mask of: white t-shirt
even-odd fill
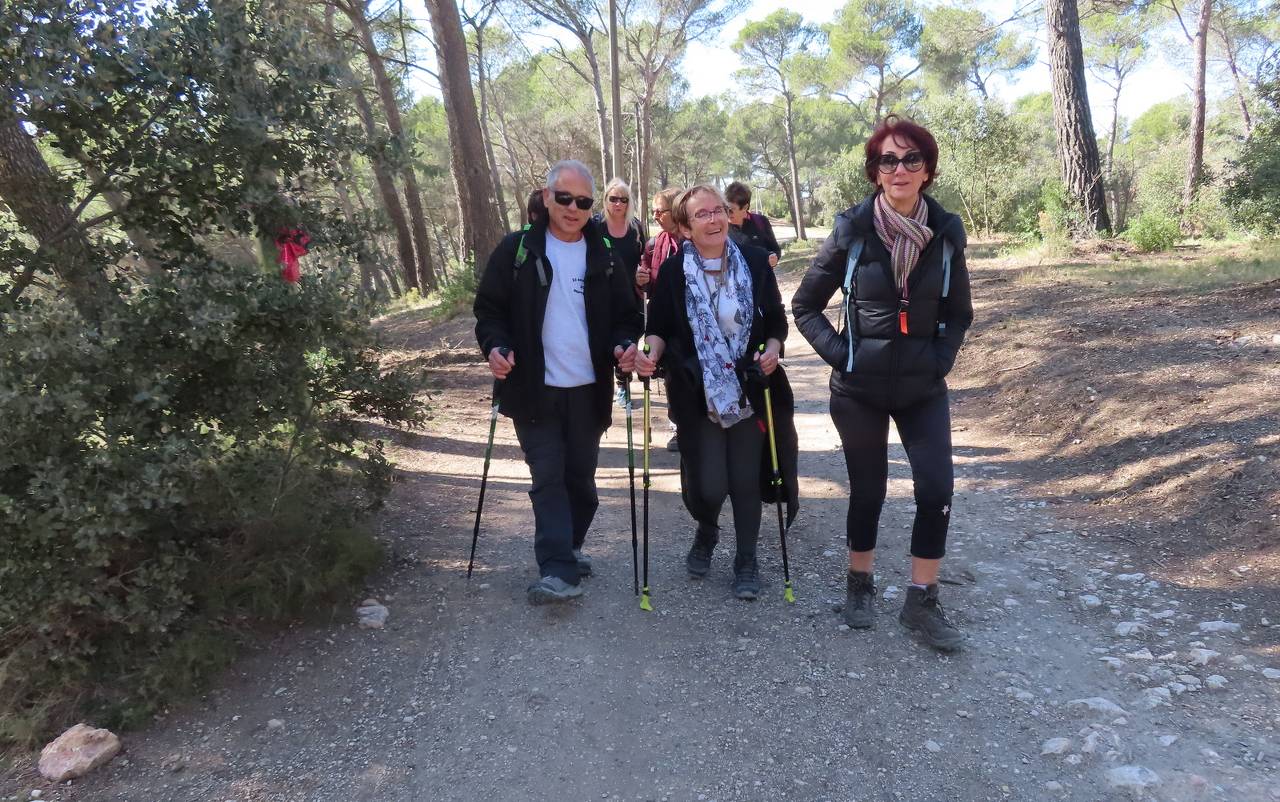
[[[571,243],[560,241],[548,230],[546,238],[546,257],[552,267],[552,281],[542,331],[545,361],[544,381],[549,386],[565,388],[593,384],[596,379],[590,353],[584,291],[587,247],[585,237]]]
[[[703,288],[713,308],[713,312],[722,332],[726,337],[732,338],[742,326],[737,319],[738,308],[736,299],[728,288],[719,284],[719,273],[705,271],[720,271],[722,259],[704,259],[703,263],[706,269],[700,276]]]

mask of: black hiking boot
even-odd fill
[[[573,554],[576,560],[580,577],[587,577],[592,575],[592,558],[584,553],[581,549],[574,549]]]
[[[938,598],[938,585],[934,583],[923,589],[908,585],[906,599],[898,621],[908,629],[918,633],[923,641],[932,648],[948,652],[957,651],[962,647],[964,640],[963,634],[947,620]]]
[[[755,600],[759,595],[761,589],[757,562],[754,556],[745,560],[740,557],[735,558],[734,577],[732,588],[735,597],[744,600]]]
[[[696,538],[686,558],[686,566],[690,577],[698,579],[704,578],[709,573],[714,545],[707,542],[700,538]]]
[[[845,624],[854,629],[869,629],[875,627],[875,597],[877,593],[872,575],[867,572],[847,571],[847,598],[842,615]]]

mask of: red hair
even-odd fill
[[[930,186],[935,178],[939,151],[935,138],[926,128],[912,121],[891,114],[884,118],[876,127],[865,146],[865,174],[868,180],[873,186],[877,186],[878,160],[882,154],[881,149],[885,140],[891,138],[907,142],[918,150],[924,158],[929,177],[922,186],[922,191]]]

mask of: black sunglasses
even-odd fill
[[[565,191],[553,191],[553,197],[556,203],[562,206],[568,206],[573,203],[581,210],[590,210],[594,204],[593,198],[586,196],[576,196],[569,192]]]
[[[629,198],[624,196],[610,196],[606,199],[611,203],[618,204],[629,204]]]
[[[911,151],[901,158],[891,154],[883,154],[874,162],[881,174],[893,174],[900,163],[910,172],[918,172],[924,167],[925,161],[923,155],[916,151]]]

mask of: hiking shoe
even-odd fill
[[[590,556],[585,554],[581,549],[574,549],[572,553],[577,561],[577,565],[580,577],[586,577],[592,575],[592,560]]]
[[[848,571],[847,576],[847,598],[842,615],[845,624],[854,629],[868,629],[875,627],[875,600],[876,590],[873,577],[869,572]]]
[[[735,558],[735,573],[732,587],[735,598],[745,600],[755,600],[759,595],[761,589],[757,562],[754,557],[749,560],[741,561]]]
[[[584,590],[578,585],[571,585],[559,577],[547,576],[540,579],[528,588],[528,602],[533,605],[539,605],[566,602],[582,595]]]
[[[923,589],[913,586],[908,586],[905,603],[899,617],[899,622],[908,629],[918,633],[926,644],[941,651],[958,651],[962,646],[965,637],[956,627],[947,620],[938,598],[938,585],[934,583]]]
[[[668,441],[666,445],[666,450],[669,452],[678,453],[679,449],[678,440],[676,435],[673,435]]]
[[[690,577],[699,579],[704,577],[709,573],[714,545],[698,535],[691,547],[686,559],[686,566]]]

